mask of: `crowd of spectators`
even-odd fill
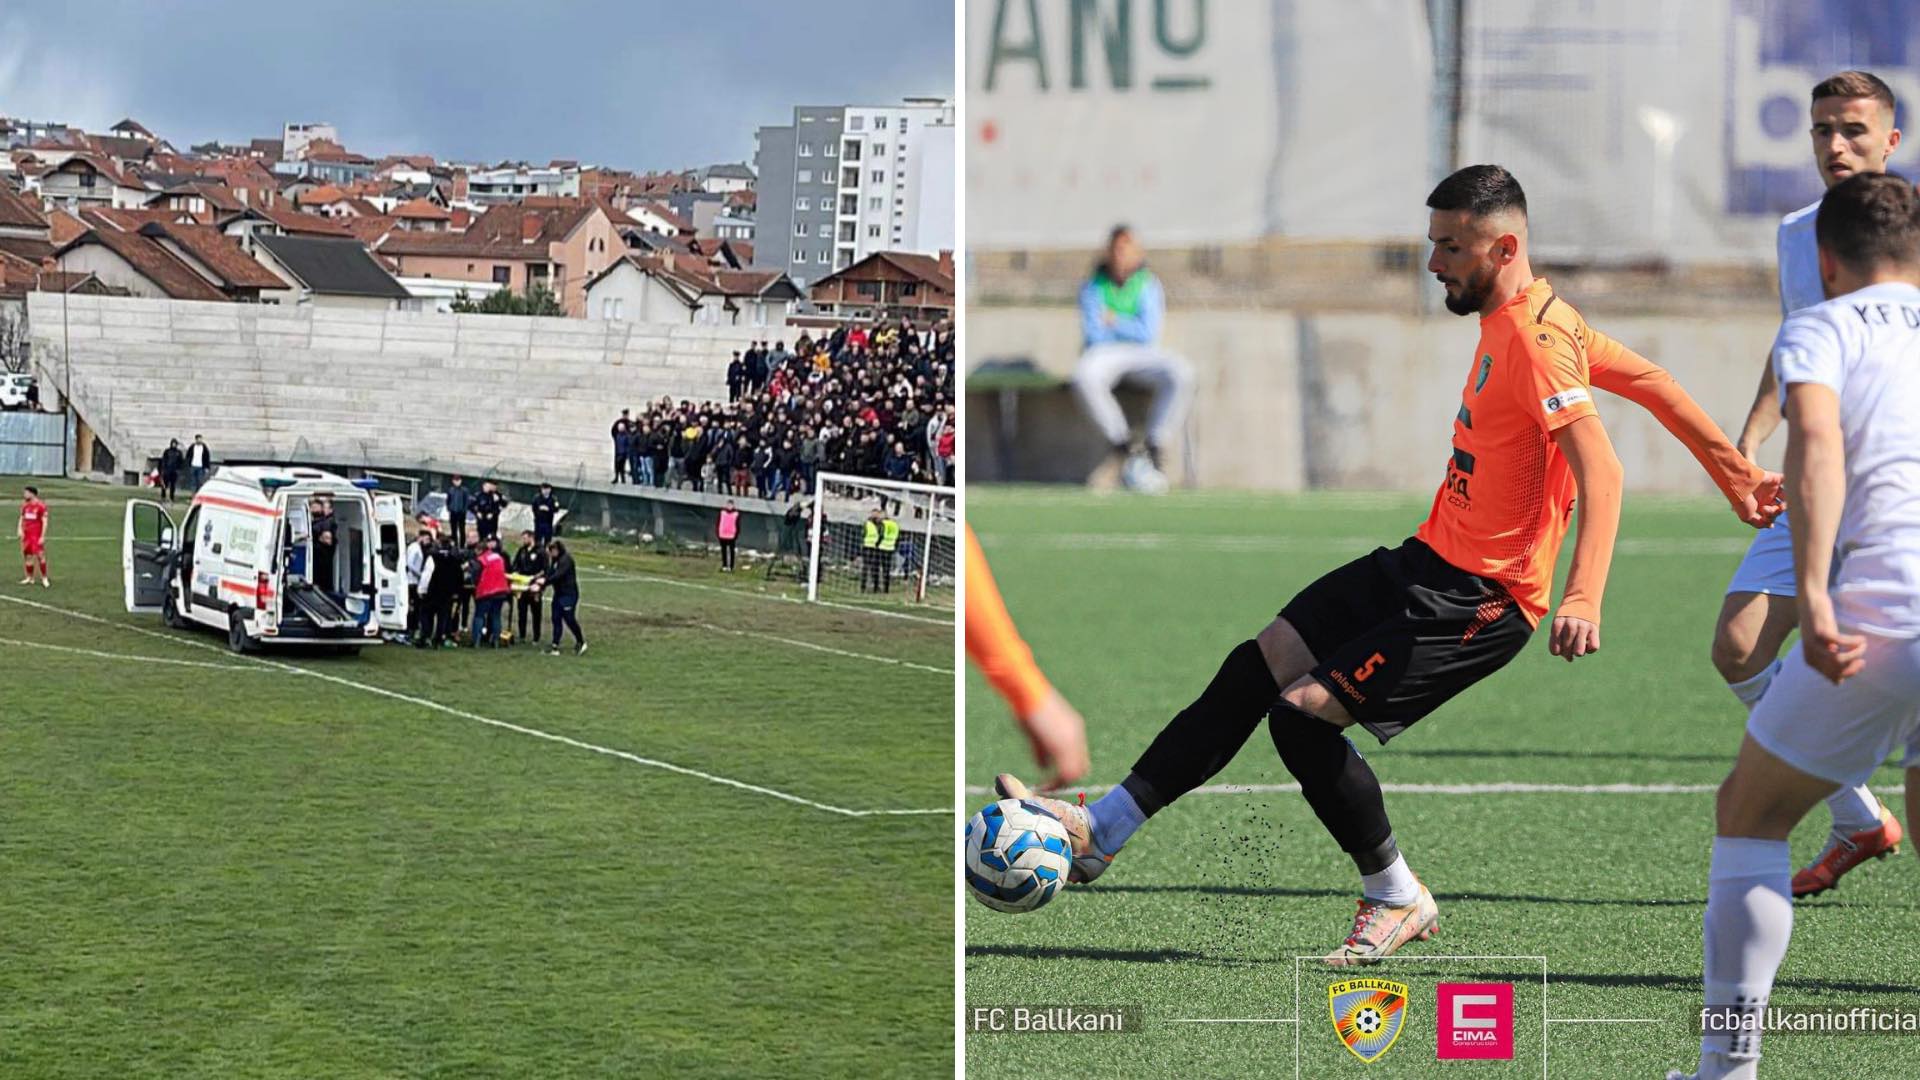
[[[951,486],[956,433],[954,338],[950,321],[923,330],[903,321],[843,326],[817,339],[803,333],[790,351],[784,341],[760,342],[734,357],[727,370],[728,402],[661,399],[639,410],[624,410],[612,426],[614,482],[708,492],[737,497],[786,498],[814,490],[820,471]]]

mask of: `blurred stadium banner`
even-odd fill
[[[1425,5],[1418,0],[1352,0],[1330,3],[1242,0],[987,0],[967,4],[969,244],[982,249],[1094,248],[1117,219],[1150,226],[1154,244],[1182,246],[1227,243],[1279,233],[1365,239],[1403,236],[1429,184],[1427,138],[1432,51]]]
[[[1823,76],[1863,66],[1884,77],[1904,102],[1920,93],[1920,0],[1609,0],[1605,3],[1525,0],[985,0],[967,5],[969,244],[977,251],[1093,249],[1114,221],[1132,221],[1160,248],[1248,243],[1274,237],[1360,241],[1417,240],[1425,191],[1455,166],[1485,160],[1507,165],[1523,182],[1536,214],[1536,249],[1547,258],[1599,262],[1756,263],[1771,259],[1776,217],[1819,196],[1806,136],[1808,91]]]

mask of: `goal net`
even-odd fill
[[[808,597],[811,601],[871,607],[908,607],[952,613],[955,606],[957,521],[955,489],[822,472],[818,478],[807,539]]]

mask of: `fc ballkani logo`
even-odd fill
[[[1328,988],[1330,1015],[1337,1034],[1344,1046],[1364,1063],[1373,1063],[1392,1046],[1405,1025],[1409,989],[1407,985],[1380,979],[1362,978],[1335,983]]]

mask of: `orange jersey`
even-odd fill
[[[1417,536],[1452,566],[1502,583],[1535,626],[1548,610],[1556,559],[1571,519],[1576,489],[1570,466],[1552,439],[1553,432],[1584,417],[1595,416],[1587,345],[1591,334],[1578,312],[1558,297],[1544,279],[1536,279],[1524,292],[1481,320],[1481,334],[1461,397],[1445,479]]]
[[[1030,650],[1020,637],[1005,607],[970,524],[966,529],[965,628],[967,653],[1019,718],[1030,716],[1046,699],[1052,688],[1035,663]]]

